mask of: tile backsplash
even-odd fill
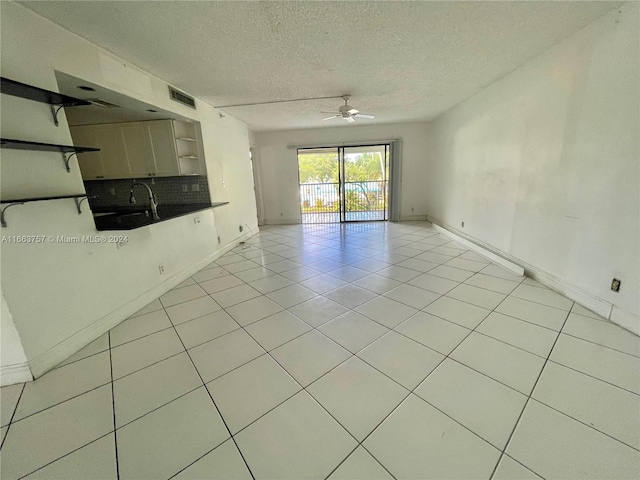
[[[135,180],[131,179],[86,181],[84,183],[88,197],[97,196],[97,198],[90,198],[89,203],[93,207],[129,206],[129,192],[134,181],[148,184],[154,193],[159,204],[178,204],[211,203],[210,195],[206,176],[178,176],[174,177],[162,177],[150,179],[144,178]],[[144,187],[136,186],[134,192],[138,205],[146,205],[148,201],[148,193]],[[187,192],[183,192],[186,185]]]

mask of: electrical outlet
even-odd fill
[[[613,278],[611,285],[611,290],[615,292],[619,292],[621,285],[621,280]]]
[[[219,245],[221,242],[221,237],[219,236],[217,236],[217,241]]]
[[[239,232],[242,233],[244,229],[244,228],[241,224],[239,227]]]
[[[461,223],[461,227],[464,228],[465,223],[463,220]]]
[[[414,210],[414,207],[411,207],[411,211],[413,214]]]
[[[194,224],[199,224],[201,220],[200,221],[200,217],[195,217],[194,220]]]
[[[163,264],[161,264],[157,267],[159,268],[159,272],[162,276],[165,272],[165,268]]]
[[[116,195],[116,191],[115,188],[110,188],[110,195],[114,196]]]
[[[187,193],[188,191],[188,186],[186,185],[182,185],[182,191],[183,193]]]
[[[192,184],[191,189],[194,192],[198,192],[200,191],[199,184],[195,183],[197,184]]]

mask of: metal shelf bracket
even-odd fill
[[[82,212],[81,207],[83,201],[88,200],[88,198],[86,195],[85,197],[79,198],[74,198],[74,199],[77,209],[79,216]]]
[[[72,156],[77,155],[77,152],[66,153],[64,151],[62,154],[63,159],[66,169],[67,172],[71,172],[69,164],[71,157],[74,157]]]
[[[58,115],[59,111],[65,106],[63,105],[52,105],[50,106],[55,126],[59,126]]]
[[[0,210],[0,222],[2,227],[8,227],[5,216],[5,211],[9,208],[15,205],[22,205],[25,203],[23,202],[17,202],[15,203],[11,203]]]

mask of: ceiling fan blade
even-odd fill
[[[345,120],[350,123],[356,122],[355,121],[355,119],[351,116],[347,117],[345,117]]]
[[[333,115],[329,117],[323,119],[323,121],[325,121],[340,117],[340,115]]]
[[[375,117],[374,115],[363,113],[358,113],[356,116],[359,118],[370,119],[374,119]]]
[[[319,113],[328,114],[336,114],[336,112],[334,111],[322,111]]]
[[[359,112],[359,110],[355,109],[356,108],[351,108],[348,112],[353,115],[354,114],[360,113]]]

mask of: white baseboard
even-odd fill
[[[252,235],[247,232],[203,259],[196,264],[173,275],[151,289],[94,322],[31,360],[28,366],[34,378],[38,378],[99,337],[138,311],[194,274],[210,263],[237,246],[239,242],[248,238]]]
[[[264,221],[264,225],[268,226],[269,225],[288,225],[301,224],[301,219],[265,219]]]
[[[2,387],[19,383],[31,381],[33,378],[28,363],[20,363],[22,364],[8,365],[0,367],[0,385]]]
[[[500,265],[516,275],[524,275],[524,269],[519,265],[491,251],[486,248],[463,237],[435,223],[431,220],[433,227],[441,233],[453,239],[457,242],[468,247],[477,253],[483,256],[491,261]]]
[[[618,325],[619,325],[637,335],[640,336],[640,316],[635,315],[620,308],[614,305],[611,313],[610,320]]]
[[[528,276],[551,289],[574,301],[580,305],[606,319],[610,319],[612,307],[613,305],[581,289],[562,280],[534,267],[527,267],[526,272]]]
[[[624,310],[580,288],[554,276],[538,268],[512,256],[476,239],[470,240],[460,236],[464,234],[432,217],[427,217],[435,229],[452,238],[457,237],[456,241],[472,248],[480,254],[507,268],[504,264],[492,259],[489,255],[482,253],[480,249],[491,254],[496,258],[510,263],[517,266],[528,276],[549,288],[565,296],[591,311],[633,333],[640,336],[640,317]],[[464,236],[471,239],[474,237]]]
[[[401,216],[399,217],[399,221],[426,221],[427,219],[427,215],[410,215],[408,216]]]

